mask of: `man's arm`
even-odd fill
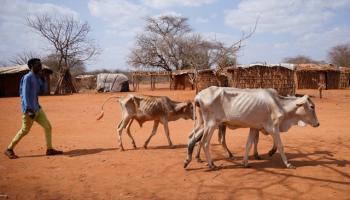
[[[22,99],[25,112],[27,114],[32,118],[34,118],[35,114],[34,109],[33,111],[34,106],[33,104],[33,100],[30,99],[30,94],[32,91],[31,81],[30,77],[25,77],[22,81]]]
[[[39,78],[40,76],[39,80],[40,92],[40,94],[45,94],[48,90],[48,85],[46,81],[45,77],[42,73],[41,71]]]

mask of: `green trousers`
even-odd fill
[[[35,114],[35,115],[34,119],[30,118],[28,114],[23,114],[22,117],[22,127],[18,132],[8,147],[8,149],[14,149],[14,148],[17,144],[30,130],[32,126],[34,121],[36,122],[44,128],[46,141],[47,149],[52,149],[51,132],[52,128],[50,123],[47,118],[46,115],[42,109],[39,109]]]

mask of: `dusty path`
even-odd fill
[[[271,138],[261,135],[259,150],[264,159],[260,161],[250,161],[252,168],[241,168],[242,157],[248,130],[229,131],[227,138],[229,147],[238,159],[234,161],[228,161],[214,136],[211,150],[213,157],[220,170],[209,172],[204,164],[193,161],[187,170],[182,169],[186,151],[187,136],[193,126],[193,122],[182,120],[170,123],[170,135],[177,148],[169,149],[162,127],[150,143],[150,148],[133,150],[129,138],[124,134],[125,153],[117,149],[116,125],[120,118],[119,104],[110,102],[106,107],[105,116],[101,122],[95,120],[101,104],[110,94],[81,94],[66,96],[41,97],[40,101],[53,125],[54,146],[65,151],[65,156],[45,157],[44,134],[40,127],[35,124],[32,130],[19,144],[15,152],[21,157],[16,160],[9,160],[1,153],[0,158],[0,200],[6,196],[10,199],[350,199],[350,90],[324,91],[324,99],[314,98],[321,126],[317,128],[307,127],[303,128],[295,127],[282,136],[287,155],[293,165],[297,166],[296,170],[285,169],[278,154],[270,158],[265,154],[271,146]],[[0,98],[0,151],[4,150],[21,125],[19,98]],[[142,129],[135,122],[131,129],[137,144],[140,148],[152,130],[152,123],[146,123]],[[142,93],[157,95],[165,95],[177,100],[193,99],[194,91],[176,91],[162,90],[160,91],[147,91]],[[297,91],[317,96],[317,91],[309,90]]]

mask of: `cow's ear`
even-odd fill
[[[305,104],[308,100],[309,96],[308,98],[308,95],[304,95],[304,96],[299,98],[296,100],[296,104],[297,106],[301,106]]]

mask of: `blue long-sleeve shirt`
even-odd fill
[[[23,76],[21,80],[20,85],[19,91],[21,99],[22,112],[25,114],[26,110],[30,109],[35,112],[39,110],[40,106],[38,100],[38,95],[43,92],[47,91],[47,86],[46,82],[41,80],[38,76],[34,74],[30,71],[30,72]]]

